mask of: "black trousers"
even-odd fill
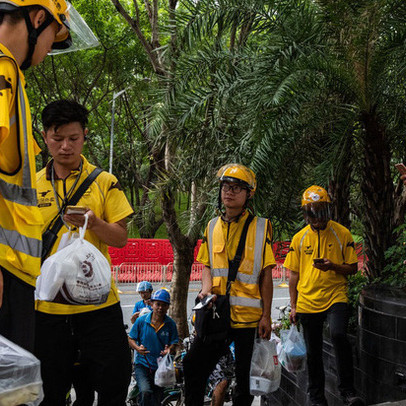
[[[327,319],[329,326],[331,339],[335,353],[337,371],[339,380],[338,385],[341,395],[350,392],[354,392],[353,381],[353,372],[352,349],[347,337],[347,332],[349,313],[347,303],[336,303],[327,310],[319,313],[298,313],[298,317],[302,323],[307,352],[307,356],[308,378],[309,382],[308,391],[311,401],[316,403],[325,401],[324,388],[325,390],[325,378],[322,355],[323,341],[323,324]]]
[[[46,406],[65,406],[65,399],[74,379],[74,366],[79,353],[80,376],[75,379],[82,379],[88,387],[88,391],[98,391],[98,406],[124,406],[131,376],[131,361],[127,337],[124,329],[123,318],[120,303],[105,308],[85,313],[70,315],[53,315],[40,312],[36,312],[36,333],[35,354],[40,359],[44,393],[45,397],[41,405]]]
[[[185,406],[199,406],[203,405],[204,397],[208,378],[218,361],[226,352],[228,348],[228,342],[216,343],[208,345],[205,344],[197,337],[183,361],[183,365],[185,378]],[[250,394],[249,383],[250,366],[256,332],[256,328],[244,328],[240,329],[231,329],[230,338],[230,342],[234,341],[235,345],[235,356],[236,392],[233,401],[233,406],[248,406],[252,404],[253,398]]]
[[[3,277],[4,286],[3,293],[3,303],[0,309],[0,334],[30,352],[34,352],[35,323],[34,300],[34,287],[24,282],[0,266]]]

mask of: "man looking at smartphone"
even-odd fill
[[[89,390],[98,391],[98,405],[124,406],[131,372],[130,356],[117,289],[112,280],[112,286],[106,302],[100,305],[73,305],[68,303],[62,294],[58,293],[53,302],[36,300],[36,338],[35,353],[41,362],[41,370],[45,397],[42,405],[48,406],[63,405],[72,383],[74,362],[80,361],[81,376],[85,377]],[[62,236],[71,227],[75,230],[85,224],[85,214],[65,214],[63,209],[69,200],[95,167],[81,153],[88,133],[87,124],[88,112],[85,107],[73,101],[59,100],[47,105],[42,113],[43,137],[52,158],[45,168],[37,173],[38,197],[38,205],[44,219],[44,229],[56,218],[61,217],[64,224],[58,234],[58,238],[50,253],[51,256],[57,249]],[[98,248],[109,261],[108,246],[123,247],[127,241],[126,217],[134,213],[115,176],[102,171],[84,193],[76,205],[85,207],[89,222],[84,238]],[[78,353],[80,358],[76,359]]]
[[[308,391],[312,406],[327,406],[327,401],[324,392],[325,379],[322,356],[323,334],[323,324],[327,320],[329,324],[331,340],[335,351],[340,392],[345,405],[364,405],[363,401],[354,394],[353,377],[352,349],[346,335],[348,320],[347,276],[356,273],[358,261],[352,236],[347,228],[331,220],[331,200],[326,190],[319,186],[312,186],[303,193],[302,200],[302,207],[305,221],[309,224],[293,237],[284,265],[290,271],[289,288],[291,304],[291,311],[290,318],[292,323],[301,322],[303,329],[307,352],[308,379],[309,379]]]

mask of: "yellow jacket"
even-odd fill
[[[231,284],[230,293],[231,323],[231,328],[256,327],[262,315],[262,303],[259,285],[259,279],[263,264],[264,252],[267,234],[268,220],[263,218],[254,217],[248,229],[245,247],[235,281]],[[217,217],[209,222],[207,235],[210,264],[213,286],[212,291],[213,293],[222,295],[226,294],[226,289],[229,267],[229,259],[226,247],[227,245],[222,226],[222,221]]]
[[[33,286],[40,271],[40,260],[42,244],[41,239],[42,217],[37,206],[35,162],[35,154],[39,149],[32,135],[32,127],[29,103],[25,90],[25,82],[24,77],[11,53],[0,43],[0,265],[20,279]]]

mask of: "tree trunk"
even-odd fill
[[[362,205],[361,218],[365,232],[365,237],[366,253],[368,258],[367,269],[367,273],[370,278],[375,278],[379,276],[385,267],[385,260],[384,253],[395,242],[393,232],[394,226],[393,222],[394,206],[394,191],[390,168],[390,160],[391,156],[390,152],[388,139],[385,130],[380,124],[376,112],[372,111],[362,113],[360,119],[363,129],[363,137],[365,154],[364,159],[364,165],[361,182],[362,200]]]
[[[175,199],[171,191],[167,190],[163,195],[162,203],[163,215],[169,238],[174,254],[174,261],[172,283],[172,294],[171,315],[177,324],[180,337],[184,338],[189,335],[186,310],[187,302],[187,298],[191,269],[194,259],[194,249],[197,241],[197,237],[190,237],[182,233],[177,220],[177,215],[175,209]]]
[[[194,259],[194,246],[188,243],[183,249],[179,251],[175,248],[174,251],[174,271],[172,279],[171,297],[172,305],[170,311],[171,317],[176,321],[180,337],[184,338],[190,335],[187,320],[187,301],[191,269]]]
[[[329,193],[331,196],[333,204],[332,213],[332,218],[339,223],[349,229],[351,228],[350,211],[350,207],[349,203],[350,199],[350,183],[351,172],[350,168],[345,168],[346,170],[339,174],[330,181],[329,188]]]

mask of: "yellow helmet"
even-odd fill
[[[49,14],[49,18],[38,28],[34,30],[27,12],[24,15],[29,35],[29,50],[26,61],[22,64],[22,69],[26,69],[30,66],[32,56],[38,37],[45,29],[50,24],[55,20],[60,25],[52,47],[54,51],[52,53],[68,52],[97,46],[99,42],[91,30],[81,16],[69,2],[65,0],[0,0],[0,11],[7,12],[11,12],[19,8],[25,10],[29,7],[35,6],[39,6],[45,9]]]
[[[304,206],[308,204],[316,203],[321,202],[331,203],[331,200],[326,190],[322,187],[315,185],[314,185],[305,190],[305,191],[302,196],[301,206],[303,207]]]
[[[226,181],[243,183],[250,191],[250,196],[252,197],[256,190],[257,185],[255,173],[247,167],[240,164],[232,163],[222,166],[217,174],[220,182]]]

